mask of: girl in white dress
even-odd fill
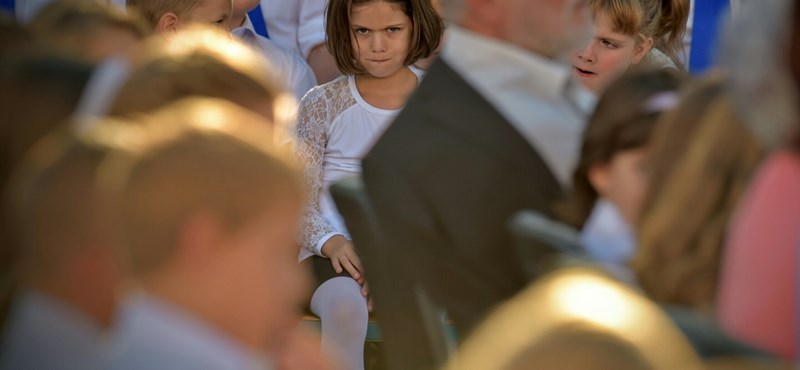
[[[398,113],[419,82],[422,73],[411,65],[418,60],[429,56],[438,46],[443,30],[442,22],[429,0],[330,0],[326,16],[327,46],[344,76],[310,90],[299,104],[295,151],[304,164],[309,199],[302,223],[299,260],[312,265],[319,284],[311,297],[310,308],[322,321],[322,348],[341,361],[344,369],[364,369],[363,350],[368,318],[367,288],[362,266],[328,190],[329,185],[345,177],[361,173],[361,160]]]

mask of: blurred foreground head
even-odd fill
[[[127,14],[116,6],[112,4],[95,0],[59,0],[51,3],[41,10],[30,23],[29,27],[36,38],[49,48],[69,56],[95,63],[112,56],[123,55],[130,51],[138,42],[146,37],[150,32],[143,20],[135,16],[135,13]]]
[[[114,122],[102,122],[103,127],[115,126],[114,136],[86,136],[73,133],[67,122],[37,142],[21,159],[11,177],[5,198],[17,257],[14,263],[15,279],[21,291],[34,290],[51,296],[74,308],[102,325],[111,323],[116,304],[115,289],[123,277],[124,270],[118,262],[118,250],[114,247],[104,194],[96,185],[96,175],[101,163],[111,153],[124,147],[128,136],[124,131],[127,126]]]
[[[131,74],[121,88],[111,109],[110,116],[132,116],[153,111],[179,99],[191,96],[204,96],[225,99],[260,115],[280,129],[294,118],[295,101],[283,86],[274,69],[264,67],[269,62],[245,44],[231,38],[227,33],[216,29],[195,25],[168,39],[155,37],[150,39],[134,57]]]
[[[531,370],[546,369],[592,370],[598,369],[643,370],[701,369],[702,365],[685,338],[657,306],[603,274],[590,269],[576,267],[560,270],[536,283],[496,310],[467,340],[446,369],[470,370],[475,369]]]
[[[287,153],[273,144],[270,123],[254,113],[224,100],[195,97],[184,99],[140,117],[141,145],[110,160],[103,170],[104,181],[117,201],[119,234],[134,276],[148,292],[173,302],[202,317],[245,345],[262,350],[294,326],[299,302],[304,295],[306,277],[296,261],[297,251],[293,244],[303,196],[299,174]]]

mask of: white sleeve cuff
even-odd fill
[[[340,233],[336,232],[332,232],[327,234],[321,238],[319,240],[314,247],[314,251],[318,256],[322,257],[327,258],[327,257],[323,255],[322,250],[323,245],[331,238],[337,235],[343,235]]]

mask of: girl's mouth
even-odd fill
[[[596,74],[596,73],[586,70],[581,69],[577,67],[573,67],[576,72],[579,76],[586,77],[595,76]]]

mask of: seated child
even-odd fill
[[[299,310],[309,279],[296,262],[295,234],[303,197],[299,172],[285,154],[271,144],[269,124],[253,113],[219,99],[189,98],[167,106],[136,122],[143,129],[140,146],[107,162],[104,178],[117,202],[118,233],[139,289],[130,293],[122,304],[115,348],[110,351],[110,369],[230,369],[269,368],[272,361],[266,352],[278,350],[299,322]]]
[[[630,73],[611,85],[601,97],[584,133],[579,162],[573,176],[573,188],[571,193],[569,218],[574,225],[582,229],[581,239],[590,257],[611,270],[617,277],[626,282],[633,283],[634,279],[627,265],[636,248],[633,226],[637,224],[640,206],[647,187],[647,181],[644,171],[644,158],[651,135],[662,112],[672,109],[677,103],[677,90],[680,84],[680,78],[670,71],[659,71]]]

